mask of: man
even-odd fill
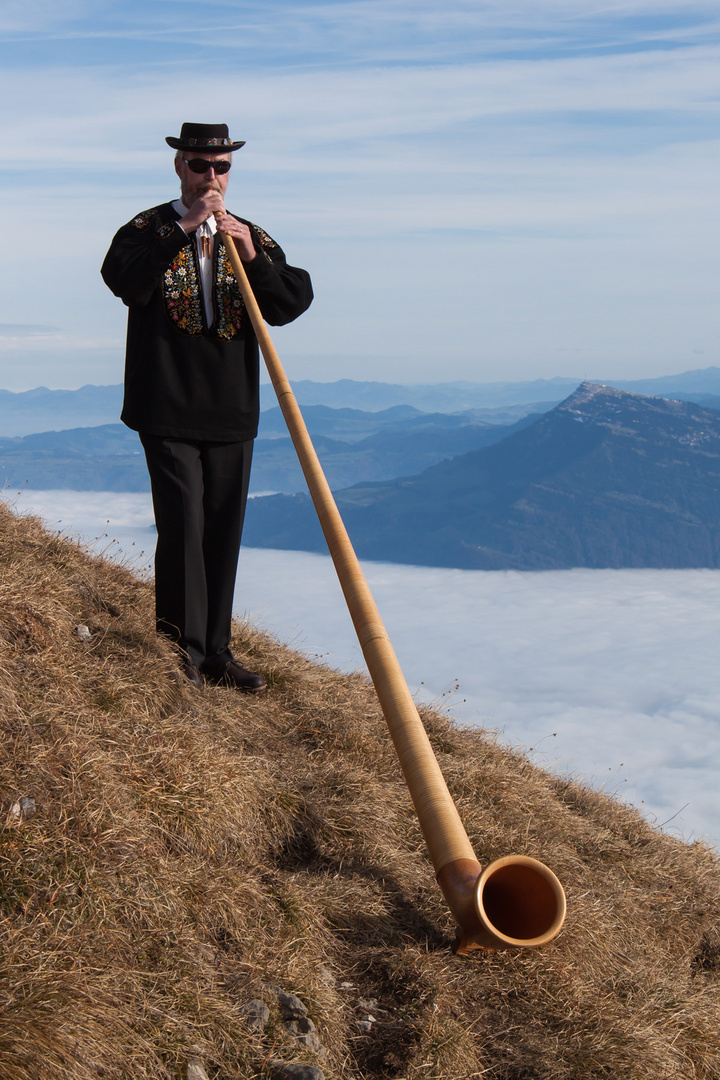
[[[139,432],[149,470],[158,536],[155,558],[156,628],[179,646],[183,674],[200,690],[202,676],[254,694],[266,688],[262,677],[240,666],[230,651],[232,603],[253,447],[259,416],[259,363],[257,342],[218,229],[232,236],[265,320],[274,326],[289,323],[309,307],[313,295],[308,273],[287,264],[281,248],[257,226],[228,212],[225,201],[233,152],[245,144],[229,138],[227,124],[185,124],[179,138],[167,137],[166,142],[176,150],[175,169],[181,184],[181,198],[144,211],[117,232],[103,264],[102,275],[107,285],[129,308],[122,422]]]

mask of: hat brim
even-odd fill
[[[206,153],[226,153],[235,151],[245,145],[245,141],[235,141],[222,146],[216,145],[198,144],[189,145],[181,139],[174,137],[166,137],[166,143],[174,149],[188,151]]]

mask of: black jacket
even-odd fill
[[[150,434],[202,440],[242,441],[256,437],[259,412],[259,366],[257,342],[224,247],[217,236],[215,243],[213,303],[214,319],[208,326],[204,309],[194,237],[185,235],[172,204],[167,203],[140,214],[116,233],[101,269],[106,284],[129,308],[127,338],[124,401],[121,420],[133,429]],[[289,266],[280,247],[258,227],[247,221],[258,256],[244,267],[264,318],[271,326],[289,323],[309,307],[313,297],[309,275],[304,270]]]

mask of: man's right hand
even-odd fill
[[[211,189],[200,195],[187,212],[179,221],[180,225],[187,234],[191,234],[205,221],[213,215],[225,213],[224,201],[222,193]]]

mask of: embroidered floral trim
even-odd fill
[[[165,272],[163,280],[163,292],[167,314],[178,329],[188,334],[198,334],[203,332],[203,323],[201,307],[201,296],[197,272],[191,246],[186,244],[178,253],[171,264]]]
[[[155,207],[141,213],[130,222],[131,226],[142,230],[148,227],[153,218],[155,217],[160,207]]]
[[[219,245],[217,266],[216,287],[217,318],[215,331],[220,338],[231,340],[241,329],[245,314],[245,305],[226,250],[223,245]]]
[[[262,229],[253,223],[249,223],[257,235],[263,247],[272,248],[277,248],[278,246],[276,242]]]
[[[163,292],[167,313],[176,328],[190,335],[205,333],[202,306],[202,298],[196,262],[193,253],[193,245],[187,245],[182,248],[164,274],[163,283]],[[212,331],[223,340],[231,340],[242,330],[246,309],[224,245],[218,244],[215,272],[215,288],[216,320]],[[261,242],[261,253],[272,263],[266,248],[278,248],[277,244],[261,229],[252,225]],[[155,211],[146,211],[131,223],[139,228],[145,228],[148,222],[143,220]]]

